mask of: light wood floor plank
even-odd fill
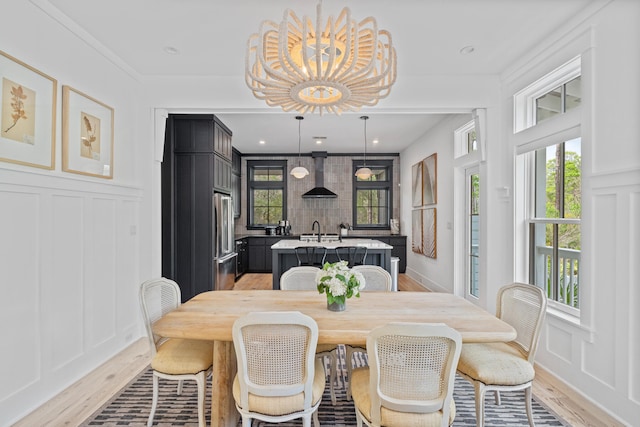
[[[113,358],[68,388],[14,425],[14,427],[53,426],[77,426],[103,405],[106,401],[139,373],[151,361],[147,338],[143,338],[135,342]],[[624,427],[614,419],[565,385],[543,369],[538,369],[534,384],[534,395],[572,426],[599,427]],[[235,284],[235,289],[269,289],[271,285],[271,274],[246,274]],[[404,274],[399,274],[398,287],[400,291],[429,291],[420,284]]]

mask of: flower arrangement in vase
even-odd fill
[[[333,263],[325,263],[322,269],[316,275],[316,280],[317,288],[319,293],[325,293],[327,297],[327,305],[329,310],[336,311],[343,311],[346,307],[346,299],[353,297],[360,297],[360,292],[365,286],[365,281],[364,277],[360,272],[351,270],[348,266],[348,261],[340,261]]]

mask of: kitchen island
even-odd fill
[[[340,247],[359,246],[367,248],[367,255],[365,263],[371,265],[379,265],[391,273],[391,251],[393,247],[381,241],[372,239],[347,238],[342,241],[307,241],[287,239],[279,241],[271,246],[272,256],[273,290],[280,290],[280,278],[283,272],[294,266],[298,266],[295,251],[295,247],[310,246],[323,247],[327,248],[327,262],[334,262],[338,260],[335,254],[335,249]]]

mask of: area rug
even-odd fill
[[[152,371],[148,367],[84,422],[81,426],[121,426],[142,427],[146,425],[151,405],[152,387]],[[185,381],[182,395],[176,395],[176,382],[160,379],[158,407],[154,419],[154,426],[197,426],[197,393],[194,381]],[[352,401],[347,401],[341,373],[345,371],[345,354],[344,347],[339,347],[339,363],[338,384],[336,388],[337,405],[332,405],[328,386],[325,390],[319,410],[319,419],[322,426],[350,427],[357,425]],[[485,404],[485,426],[490,427],[519,426],[529,426],[524,404],[524,392],[503,392],[501,406],[495,405],[492,392],[488,395]],[[476,426],[474,395],[473,387],[462,378],[456,377],[454,396],[457,410],[453,426]],[[533,408],[535,425],[540,427],[547,426],[569,426],[537,400],[534,395]],[[302,425],[301,419],[285,423],[273,424],[254,421],[253,427],[298,427]],[[357,366],[366,365],[366,355],[357,352],[354,357]],[[210,403],[210,382],[207,391],[207,425],[209,425]]]

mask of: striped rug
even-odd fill
[[[151,404],[152,384],[152,370],[148,368],[143,371],[101,408],[85,421],[81,426],[122,426],[141,427],[146,426]],[[176,395],[176,382],[160,379],[159,401],[154,420],[154,426],[197,426],[197,410],[195,381],[185,381],[182,395]],[[529,426],[524,405],[524,392],[502,392],[502,405],[496,406],[491,392],[485,402],[485,423],[486,427]],[[352,401],[347,401],[344,387],[339,371],[337,393],[337,405],[332,405],[327,386],[319,410],[319,419],[322,426],[350,427],[357,425]],[[472,385],[458,377],[455,384],[454,397],[456,404],[456,417],[453,426],[476,426],[474,395]],[[535,425],[539,427],[548,426],[568,426],[534,397],[533,408]],[[356,352],[355,361],[358,366],[366,365],[366,355]],[[298,427],[302,425],[301,419],[276,425],[281,427]],[[344,372],[345,348],[341,347],[339,352],[340,368]],[[208,385],[206,414],[210,413],[210,384]],[[253,427],[269,427],[275,425],[254,421]],[[210,419],[207,414],[207,425]]]

